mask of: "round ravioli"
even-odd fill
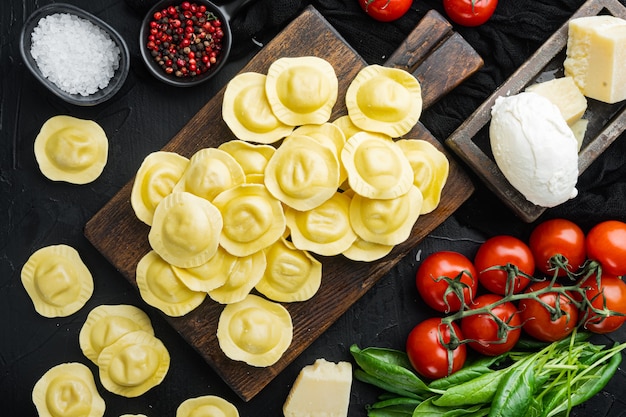
[[[418,187],[422,193],[424,199],[421,211],[421,214],[426,214],[431,212],[436,209],[439,204],[441,197],[441,193],[446,183],[449,172],[449,162],[445,154],[438,149],[432,144],[424,140],[410,139],[403,139],[396,142],[406,156],[410,163],[414,174],[414,185]]]
[[[321,144],[327,146],[333,150],[338,161],[339,161],[341,152],[346,142],[346,138],[342,130],[337,125],[330,123],[326,123],[319,125],[304,125],[299,127],[294,130],[294,134],[307,136],[312,138]],[[347,173],[342,163],[340,165],[340,174],[339,183],[341,183],[347,179]]]
[[[421,87],[417,79],[405,70],[377,65],[370,65],[363,68],[357,75],[348,87],[345,98],[348,114],[354,124],[363,130],[382,133],[392,137],[399,137],[409,132],[418,121],[422,110],[422,102]]]
[[[289,312],[281,305],[250,293],[244,300],[237,303],[226,305],[221,314],[218,323],[217,336],[220,347],[226,356],[233,360],[242,361],[252,366],[259,367],[266,367],[275,364],[290,345],[293,337],[293,325]]]
[[[48,119],[42,126],[34,142],[34,152],[41,171],[46,177],[54,181],[63,181],[76,184],[84,184],[92,182],[100,176],[107,162],[108,156],[108,140],[105,132],[95,121],[79,119],[71,116],[59,115]]]
[[[273,146],[262,144],[254,144],[239,140],[231,140],[222,144],[217,148],[229,153],[239,163],[243,170],[246,178],[245,183],[264,183],[264,173],[266,165],[276,150]]]
[[[171,265],[164,260],[154,251],[149,251],[139,262],[136,269],[136,282],[142,299],[148,304],[160,310],[169,316],[176,317],[183,316],[197,307],[203,302],[206,297],[206,293],[189,289],[186,285],[184,285],[174,272]]]
[[[255,289],[271,300],[279,302],[296,302],[308,300],[316,294],[321,284],[322,272],[322,264],[306,251],[298,249],[290,242],[282,238],[264,251],[267,261],[267,266],[262,278],[256,285]]]
[[[99,305],[90,311],[85,322],[81,328],[79,335],[79,344],[84,355],[97,365],[97,360],[102,350],[124,335],[131,332],[141,330],[154,334],[151,322],[147,314],[137,307],[130,305]]]
[[[223,226],[219,242],[224,249],[235,256],[247,256],[259,251],[272,244],[282,236],[286,225],[283,209],[279,201],[270,194],[263,184],[243,184],[224,192],[214,199],[214,203],[221,213],[223,220]]]
[[[263,251],[259,251],[253,254],[245,256],[227,256],[224,264],[225,270],[221,272],[228,277],[223,285],[208,292],[209,297],[213,300],[221,304],[230,304],[242,301],[250,292],[261,279],[266,267],[266,258]]]
[[[369,242],[358,237],[349,248],[342,253],[347,258],[354,261],[372,262],[373,261],[378,260],[389,254],[394,247],[394,245],[385,245],[377,243]]]
[[[80,363],[72,362],[57,365],[50,369],[35,383],[32,393],[32,399],[40,417],[99,417],[103,416],[106,408],[105,402],[98,392],[92,372],[88,367]]]
[[[187,158],[173,152],[158,151],[150,154],[145,158],[136,174],[131,192],[131,205],[137,218],[148,225],[151,225],[156,207],[165,197],[171,193],[175,186],[182,176],[189,162]]]
[[[188,166],[180,180],[174,188],[174,192],[187,192],[206,199],[210,201],[216,196],[223,191],[245,182],[245,175],[243,169],[233,157],[225,151],[215,148],[203,148],[195,153],[190,159]]]
[[[237,408],[231,403],[221,397],[209,395],[186,399],[179,406],[176,411],[176,417],[240,417]]]
[[[307,136],[297,135],[291,135],[282,143],[268,163],[265,172],[265,185],[272,195],[285,204],[297,210],[308,210],[316,207],[333,196],[339,185],[340,175],[339,162],[333,150],[326,146]]]
[[[290,208],[286,209],[287,224],[291,232],[291,240],[296,248],[313,252],[325,256],[332,256],[340,254],[351,246],[357,237],[350,223],[350,208],[351,198],[343,193],[336,192],[333,196],[318,207],[305,211],[298,211]]]
[[[332,120],[332,124],[340,128],[344,135],[346,139],[348,139],[357,133],[364,131],[354,124],[351,119],[348,115],[344,115],[339,117],[333,121]]]
[[[169,370],[170,362],[169,352],[162,342],[151,334],[143,331],[135,331],[125,335],[103,350],[98,359],[99,373],[101,382],[105,389],[115,394],[130,398],[139,396],[161,383]]]
[[[148,235],[150,245],[164,260],[173,265],[183,268],[199,266],[209,260],[216,252],[219,242],[219,237],[222,230],[223,222],[221,213],[211,202],[188,192],[174,192],[162,200],[155,210],[153,222]]]
[[[237,138],[242,140],[266,144],[273,143],[283,138],[291,133],[293,126],[282,123],[274,114],[268,101],[265,89],[266,75],[253,72],[245,72],[237,75],[226,85],[222,106],[222,113],[223,119]]]
[[[394,199],[371,199],[355,194],[352,199],[350,209],[350,219],[353,227],[358,236],[367,241],[383,245],[396,245],[405,241],[410,235],[413,226],[419,216],[423,199],[418,187],[412,186],[406,194]]]
[[[413,171],[409,161],[396,143],[384,135],[367,132],[362,132],[354,135],[347,141],[341,154],[341,159],[348,173],[348,181],[351,188],[356,194],[373,199],[393,199],[406,193],[413,185]]]
[[[24,265],[21,271],[21,281],[33,303],[35,310],[44,317],[66,317],[80,310],[92,296],[94,288],[93,277],[75,249],[67,245],[62,244],[44,247],[33,253]]]
[[[189,268],[179,268],[172,265],[172,269],[176,275],[185,286],[194,291],[202,291],[207,292],[215,289],[223,285],[228,278],[228,274],[231,263],[236,257],[228,253],[219,245],[216,253],[205,263],[197,267]]]
[[[324,59],[313,56],[302,56],[300,57],[285,57],[275,60],[268,69],[265,85],[267,98],[273,112],[279,120],[288,125],[295,126],[307,124],[321,124],[328,121],[338,97],[338,82],[336,74],[331,64]]]

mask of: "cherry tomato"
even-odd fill
[[[606,317],[597,314],[590,308],[587,309],[587,317],[583,327],[593,332],[602,334],[609,333],[618,329],[626,320],[626,283],[618,277],[603,274],[600,279],[600,284],[599,288],[596,275],[589,276],[582,285],[585,289],[585,294],[594,309],[601,310],[605,308],[610,311],[616,312],[625,315],[610,315]]]
[[[480,25],[486,22],[493,14],[497,6],[498,2],[497,0],[443,0],[443,6],[446,13],[451,20],[458,24],[471,27]]]
[[[572,332],[576,326],[578,321],[578,310],[576,305],[564,295],[553,292],[546,292],[538,296],[542,302],[551,307],[555,307],[558,299],[559,301],[559,307],[562,313],[560,317],[553,321],[551,315],[545,306],[538,301],[533,299],[524,299],[519,302],[519,306],[524,331],[536,339],[547,342],[551,342],[560,340],[564,338]],[[526,290],[526,292],[542,290],[549,285],[548,280],[531,284]],[[559,283],[554,283],[553,288],[561,287]]]
[[[511,302],[505,302],[495,306],[490,309],[493,314],[509,326],[509,329],[500,326],[490,314],[483,313],[464,317],[461,321],[461,330],[465,338],[473,341],[468,343],[470,347],[480,353],[490,356],[495,356],[509,351],[516,344],[520,337],[521,331],[521,317],[515,305]],[[476,298],[472,304],[470,310],[482,309],[501,301],[503,297],[495,294],[485,294]]]
[[[384,22],[388,22],[399,19],[401,17],[407,12],[412,4],[412,0],[358,0],[361,7],[368,15],[376,20]]]
[[[611,275],[620,276],[626,274],[626,223],[615,220],[609,220],[596,224],[587,234],[585,243],[588,257],[600,263],[604,272]]]
[[[505,266],[509,264],[515,265],[522,273],[529,275],[533,275],[535,268],[535,262],[529,247],[522,241],[512,236],[500,235],[491,238],[485,241],[479,248],[474,260],[474,264],[478,273],[478,280],[487,290],[495,294],[505,295],[508,289],[507,284],[509,284],[508,274],[506,270],[498,269],[487,270],[494,266]],[[515,277],[512,292],[516,293],[520,292],[527,287],[530,282],[528,278],[521,274]]]
[[[567,270],[575,273],[586,260],[585,237],[584,233],[580,227],[571,221],[564,219],[552,219],[541,223],[534,228],[529,239],[529,246],[534,256],[537,269],[546,274],[552,276],[554,272],[551,265],[550,260],[557,255],[561,255],[567,259]],[[559,269],[558,276],[566,276],[566,270],[564,269]]]
[[[410,362],[417,372],[421,375],[427,378],[434,379],[442,378],[460,369],[464,365],[467,353],[465,344],[461,344],[450,352],[440,341],[440,334],[444,344],[450,343],[450,326],[442,324],[441,318],[434,317],[424,320],[415,326],[408,336],[406,346],[406,351]],[[451,326],[459,340],[463,339],[462,332],[455,323],[451,323]],[[452,358],[452,363],[450,367],[450,358]]]
[[[463,293],[464,304],[468,305],[476,294],[478,283],[476,270],[473,264],[467,257],[460,253],[451,251],[440,251],[432,254],[423,260],[416,274],[416,286],[421,297],[430,307],[440,312],[455,312],[461,308],[461,301],[457,294]],[[460,286],[459,292],[450,291],[449,283],[443,277],[455,280],[454,285]]]

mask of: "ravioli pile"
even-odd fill
[[[255,366],[271,366],[291,344],[292,324],[288,312],[278,303],[304,301],[314,296],[321,284],[322,264],[312,255],[331,256],[342,255],[354,261],[374,261],[387,255],[394,246],[407,240],[418,217],[436,209],[450,168],[445,155],[426,140],[396,139],[408,133],[419,120],[422,107],[421,89],[417,80],[406,71],[374,65],[368,66],[359,72],[346,91],[345,102],[348,114],[329,121],[338,96],[338,79],[331,64],[317,56],[279,58],[271,64],[266,75],[252,72],[238,74],[225,88],[222,110],[223,119],[236,137],[215,148],[202,148],[188,159],[173,152],[158,151],[148,155],[137,172],[131,194],[131,204],[138,218],[151,227],[148,236],[152,250],[138,263],[136,274],[138,289],[146,302],[171,316],[185,316],[208,298],[225,305],[217,332],[221,348],[228,357]],[[251,295],[253,289],[268,299]]]

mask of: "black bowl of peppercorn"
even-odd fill
[[[206,81],[218,72],[226,62],[231,48],[232,37],[229,25],[230,17],[224,9],[206,0],[162,0],[155,4],[147,13],[142,23],[140,34],[140,49],[142,57],[149,71],[159,80],[170,85],[181,87],[190,87]]]

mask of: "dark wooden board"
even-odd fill
[[[492,107],[498,97],[516,94],[523,91],[528,85],[562,76],[568,33],[568,22],[566,22],[500,87],[446,140],[446,144],[453,150],[518,217],[527,222],[533,222],[547,209],[531,203],[509,183],[496,164],[490,149],[488,130]],[[583,117],[590,121],[579,156],[579,175],[583,173],[596,158],[626,129],[626,101],[610,105],[588,98],[588,107]],[[603,14],[609,14],[626,19],[626,8],[616,0],[588,0],[571,18]]]
[[[323,262],[323,282],[317,294],[309,301],[285,305],[292,317],[294,328],[293,342],[281,359],[272,367],[258,368],[228,359],[220,350],[216,336],[218,317],[223,307],[208,298],[200,307],[183,317],[164,317],[242,399],[248,401],[259,392],[418,243],[453,213],[473,192],[474,188],[468,176],[424,126],[419,124],[405,137],[427,140],[447,154],[450,160],[450,172],[440,205],[433,213],[423,216],[417,221],[410,238],[381,260],[372,263],[354,262],[340,256],[319,259]],[[308,7],[304,12],[269,43],[241,70],[265,73],[272,62],[279,57],[313,55],[327,59],[333,66],[339,78],[339,99],[331,119],[346,114],[343,99],[349,83],[366,64],[314,8]],[[129,201],[132,184],[130,180],[85,226],[85,236],[135,287],[135,269],[138,262],[150,249],[147,238],[149,227],[136,219]],[[450,36],[450,26],[437,13],[429,13],[415,30],[423,31],[437,21],[438,41],[418,51],[408,50],[406,46],[423,42],[412,34],[400,49],[400,56],[411,55],[411,71],[424,74],[422,82],[434,91],[447,91],[477,70],[482,64],[482,60],[461,38]],[[214,147],[234,137],[221,118],[224,88],[200,110],[164,148],[189,157],[203,147]],[[465,52],[450,56],[445,64],[462,70],[451,76],[453,70],[424,72],[420,63],[429,62],[433,49],[454,47]],[[473,65],[455,67],[456,60]],[[436,95],[432,95],[428,104],[434,101]]]

